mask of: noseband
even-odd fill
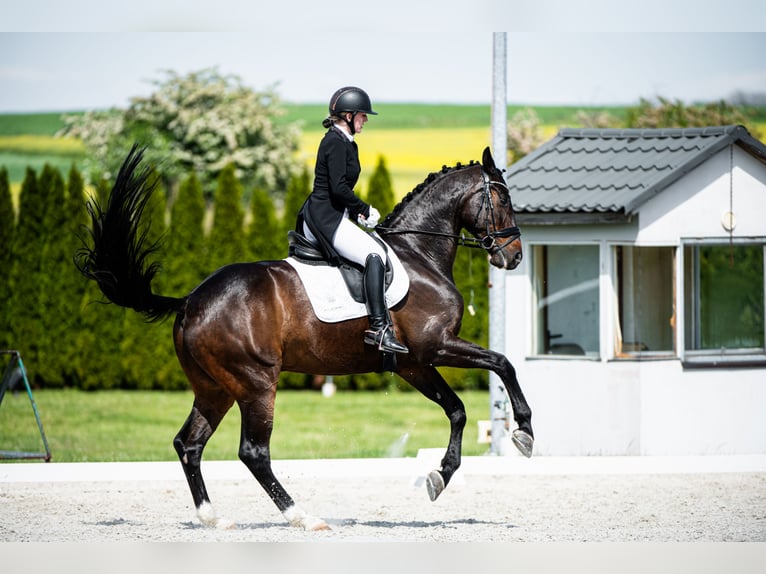
[[[482,199],[474,221],[474,227],[479,228],[479,220],[483,211],[487,211],[484,222],[485,234],[481,237],[467,237],[463,234],[459,235],[425,230],[389,228],[377,225],[376,230],[384,234],[418,234],[452,238],[458,240],[460,245],[467,247],[485,249],[491,256],[501,250],[507,245],[518,239],[521,235],[521,231],[517,226],[509,227],[498,230],[496,226],[494,208],[491,195],[491,188],[493,184],[502,186],[508,191],[507,185],[499,181],[492,181],[482,169],[481,173],[483,180]],[[508,239],[498,245],[497,239]]]

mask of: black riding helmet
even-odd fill
[[[329,103],[329,113],[331,117],[337,117],[346,112],[354,114],[361,112],[371,115],[376,115],[378,113],[372,110],[371,101],[367,93],[358,87],[348,86],[338,89],[332,96]],[[351,122],[346,121],[350,128],[352,134],[355,133],[353,118]]]
[[[350,112],[354,113],[359,112],[363,112],[372,115],[378,114],[372,110],[371,101],[367,93],[358,87],[348,86],[339,89],[333,95],[329,104],[329,111],[330,115],[338,115],[342,113]]]

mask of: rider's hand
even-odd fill
[[[374,229],[378,224],[380,220],[380,214],[378,210],[370,205],[369,215],[368,215],[367,219],[360,215],[358,218],[359,223],[365,227],[369,229]]]
[[[367,220],[369,227],[373,228],[379,224],[380,218],[380,214],[378,210],[370,205],[370,211],[369,215],[366,220]]]

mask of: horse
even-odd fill
[[[82,275],[95,281],[109,302],[138,311],[150,322],[174,316],[173,340],[177,357],[195,395],[190,413],[173,441],[201,524],[221,528],[236,526],[215,513],[201,473],[201,462],[204,446],[235,402],[241,412],[241,436],[238,455],[290,525],[310,530],[329,529],[325,521],[301,510],[272,472],[270,449],[278,377],[281,370],[323,375],[339,375],[380,371],[381,352],[362,341],[367,317],[329,324],[316,319],[300,278],[286,260],[229,263],[211,274],[184,297],[168,297],[152,292],[152,282],[160,266],[152,257],[159,245],[147,241],[147,224],[141,215],[157,181],[150,168],[141,164],[144,149],[134,145],[122,164],[104,208],[94,199],[87,201],[90,223],[74,261]],[[396,332],[410,353],[397,355],[392,370],[443,410],[449,421],[449,441],[440,467],[430,472],[425,483],[432,502],[441,494],[460,465],[462,436],[466,420],[465,405],[439,373],[437,367],[478,368],[493,371],[503,381],[517,425],[510,438],[523,455],[532,456],[533,442],[530,407],[524,397],[513,366],[504,355],[459,338],[464,302],[453,281],[452,268],[459,245],[485,249],[490,265],[507,270],[514,269],[522,259],[521,241],[508,188],[487,146],[480,161],[448,167],[432,173],[394,208],[376,229],[399,258],[411,281],[405,298],[389,310]]]

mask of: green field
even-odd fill
[[[45,135],[6,135],[0,137],[0,166],[5,166],[8,171],[11,183],[18,185],[23,179],[28,167],[33,169],[39,174],[44,165],[48,164],[56,168],[65,176],[73,164],[77,164],[83,159],[85,151],[83,145],[79,141],[67,138],[56,138]]]
[[[371,116],[369,125],[382,130],[437,128],[451,129],[458,128],[487,128],[491,123],[491,107],[487,105],[431,104],[413,104],[399,103],[393,104],[375,103],[373,109],[378,112],[379,116]],[[298,121],[305,131],[322,131],[321,122],[327,115],[327,108],[325,104],[309,105],[289,105],[285,106],[286,114],[279,122]],[[570,124],[581,107],[552,106],[534,108],[542,124],[549,125],[561,125]],[[625,108],[619,107],[612,108],[586,108],[590,111],[608,111],[617,117],[624,117]],[[523,110],[524,106],[509,106],[507,112],[509,119],[518,111]]]
[[[363,133],[358,136],[362,169],[360,187],[364,195],[370,177],[380,157],[385,159],[396,197],[401,198],[434,171],[438,171],[443,166],[480,159],[483,148],[491,143],[491,108],[487,105],[381,104],[374,105],[379,116],[372,116]],[[75,140],[56,138],[55,134],[65,125],[61,113],[39,114],[0,114],[0,165],[8,168],[12,189],[17,193],[28,166],[38,173],[47,162],[66,174],[73,163],[82,159],[85,152],[81,143]],[[297,122],[303,128],[298,156],[311,170],[316,148],[323,132],[321,121],[326,115],[326,104],[306,105],[285,104],[285,116],[277,118],[277,122]],[[548,136],[553,136],[559,127],[572,124],[579,107],[542,107],[535,108]],[[617,116],[624,114],[624,108],[609,108],[610,113]],[[509,106],[508,117],[512,116],[520,107]]]
[[[380,157],[384,158],[391,177],[396,197],[401,198],[434,171],[446,165],[480,159],[483,148],[491,143],[491,107],[487,105],[376,103],[373,107],[380,115],[372,116],[364,131],[358,137],[362,167],[361,192],[366,193],[369,178]],[[39,172],[46,162],[65,172],[83,157],[84,149],[78,141],[53,137],[65,125],[60,113],[38,114],[0,114],[0,165],[8,168],[13,190],[17,191],[28,166]],[[285,115],[275,119],[278,123],[296,122],[303,128],[298,156],[311,170],[316,148],[323,132],[321,121],[326,115],[326,104],[284,104]],[[581,111],[592,113],[605,111],[617,118],[625,118],[627,107],[611,107],[535,106],[535,110],[543,127],[545,138],[551,138],[561,127],[577,127],[577,113]],[[762,108],[753,118],[755,128],[766,133],[766,108]],[[507,112],[509,120],[522,106],[509,106]]]
[[[358,188],[363,196],[369,185],[369,178],[381,157],[385,159],[397,201],[432,173],[443,166],[479,160],[484,147],[491,144],[491,109],[489,105],[375,103],[374,108],[380,115],[372,116],[363,133],[358,136],[362,174]],[[35,114],[0,114],[0,165],[8,169],[12,192],[16,198],[28,166],[39,173],[46,163],[58,168],[63,174],[83,159],[85,151],[80,141],[54,137],[64,126],[63,113],[50,112]],[[302,132],[297,153],[300,160],[311,170],[317,145],[324,131],[320,123],[326,115],[326,104],[295,104],[285,103],[285,114],[275,119],[277,123],[294,122],[301,126]],[[578,111],[593,114],[605,112],[618,119],[626,118],[628,107],[534,106],[546,139],[552,138],[561,127],[578,127]],[[766,133],[766,106],[750,109],[751,129],[756,136]],[[527,107],[514,105],[507,108],[508,118]]]
[[[280,391],[277,395],[274,431],[272,439],[272,456],[277,459],[356,458],[366,457],[415,456],[420,448],[446,448],[449,436],[449,423],[441,408],[416,392],[341,392],[328,399],[318,392],[300,391]],[[178,460],[171,442],[191,410],[192,392],[126,391],[91,392],[47,389],[33,391],[54,462],[139,461]],[[7,393],[0,406],[0,451],[41,452],[43,447],[27,393]],[[464,455],[485,455],[489,445],[477,443],[477,421],[489,416],[489,396],[486,391],[460,392],[468,417],[463,444]],[[239,411],[233,407],[205,449],[206,460],[236,460],[239,443]]]

